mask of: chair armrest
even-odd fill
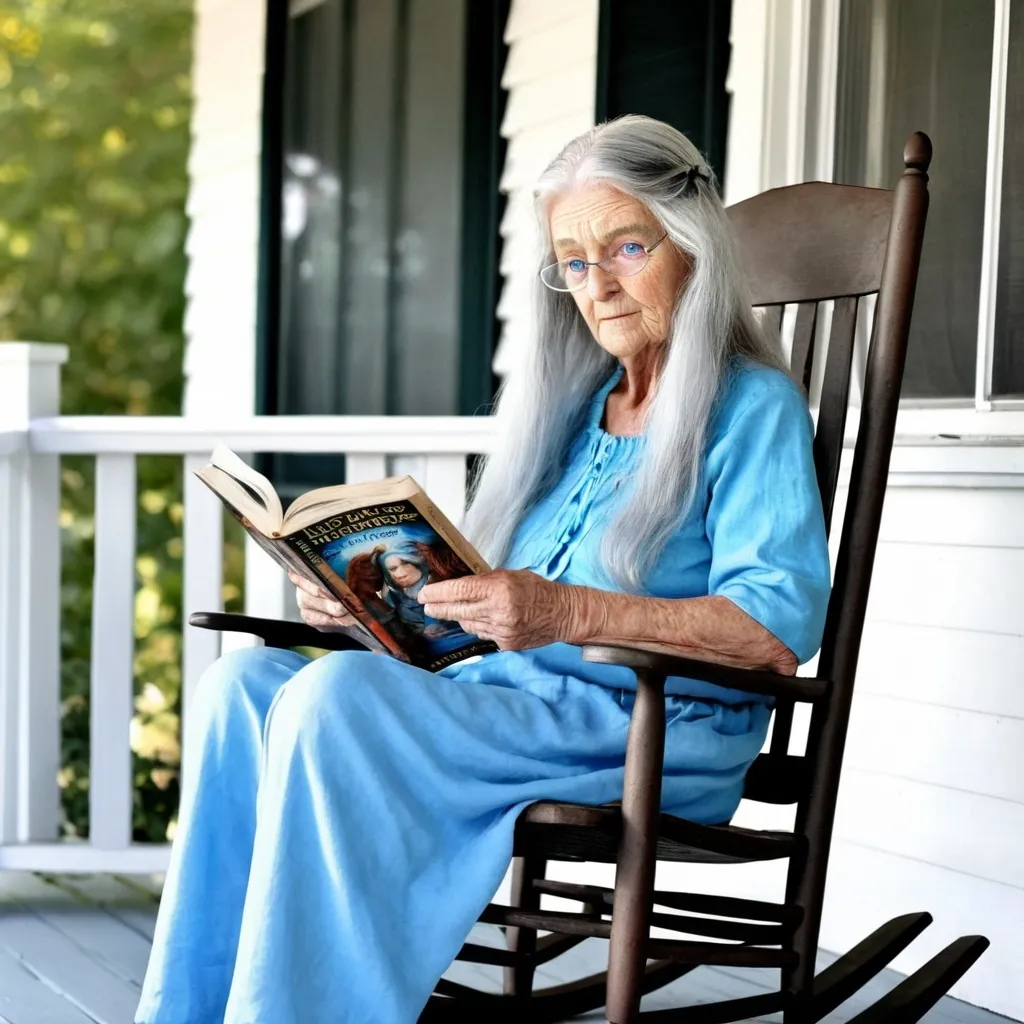
[[[616,665],[699,680],[740,691],[775,697],[784,697],[807,702],[819,700],[828,693],[829,680],[811,677],[787,676],[768,671],[738,668],[633,646],[616,644],[612,645],[583,645],[583,659],[589,662]]]
[[[303,646],[332,651],[349,650],[366,650],[365,646],[344,633],[321,631],[305,624],[282,620],[276,620],[231,613],[211,612],[198,612],[190,615],[188,621],[190,626],[226,632],[244,632],[260,637],[268,647],[287,648]]]

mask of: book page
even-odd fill
[[[270,529],[265,531],[269,534],[279,530],[283,517],[283,512],[280,499],[272,483],[263,475],[248,465],[237,455],[223,444],[218,444],[211,455],[210,465],[218,469],[230,478],[246,493],[253,504],[265,512],[266,522],[273,524]],[[255,518],[251,517],[255,523],[259,521]]]
[[[262,503],[255,500],[250,489],[244,486],[235,478],[216,466],[209,464],[197,470],[195,474],[222,502],[238,518],[244,517],[248,524],[247,528],[261,533],[268,538],[278,533],[280,523],[274,519]]]
[[[356,484],[346,484],[314,489],[295,499],[289,507],[283,519],[282,533],[292,534],[327,517],[369,505],[406,498],[421,490],[415,480],[409,476],[385,478],[381,480]]]

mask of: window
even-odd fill
[[[489,365],[496,336],[494,316],[499,208],[502,31],[509,3],[462,0],[293,0],[287,9],[270,4],[265,107],[265,209],[261,356],[263,412],[301,414],[452,414],[472,412],[493,395]],[[325,460],[287,458],[285,475],[297,488],[338,474]]]
[[[836,149],[836,181],[890,188],[902,171],[902,144],[915,129],[925,129],[935,145],[929,214],[903,388],[904,397],[967,397],[974,394],[985,198],[985,174],[993,21],[992,4],[975,0],[847,0],[843,7]]]
[[[1024,2],[1012,0],[843,0],[841,19],[835,154],[835,181],[890,188],[902,170],[902,143],[917,128],[928,132],[935,146],[930,185],[931,202],[902,394],[910,399],[997,399],[1024,395],[1024,135],[1019,126],[1024,110]],[[1005,96],[998,95],[1000,76],[992,72],[1007,66]],[[989,165],[1003,138],[1003,157],[998,168]],[[1005,99],[1005,119],[999,122],[990,115]],[[997,204],[993,180],[1001,187],[1002,199]]]

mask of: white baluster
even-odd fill
[[[421,454],[397,454],[386,457],[386,476],[411,476],[423,487],[426,477],[426,456]]]
[[[244,545],[245,557],[244,608],[247,615],[273,619],[296,618],[297,608],[293,597],[294,588],[280,566],[250,538],[246,536]],[[250,634],[240,633],[225,633],[222,637],[222,652],[261,645],[262,641]]]
[[[15,838],[21,842],[56,839],[61,816],[57,775],[60,762],[60,471],[58,455],[30,453],[14,461],[13,486],[17,505],[12,564],[14,602],[19,611],[14,639],[13,695],[8,693],[7,707],[16,715],[17,727],[15,778],[16,795]],[[0,344],[0,425],[26,431],[33,419],[57,415],[60,402],[60,367],[69,354],[66,346],[22,343]]]
[[[17,828],[17,691],[19,609],[17,600],[19,567],[15,543],[19,528],[18,517],[19,496],[15,489],[21,468],[15,463],[24,457],[16,452],[0,456],[0,845],[15,840]]]
[[[425,457],[425,467],[424,478],[419,481],[430,498],[453,523],[459,524],[465,510],[466,500],[466,475],[467,469],[466,456],[462,454],[430,454]]]
[[[221,503],[193,473],[209,460],[204,456],[190,455],[184,458],[184,570],[183,601],[184,607],[183,668],[182,672],[184,728],[188,728],[188,707],[200,676],[220,654],[220,638],[217,632],[189,627],[186,620],[191,613],[202,611],[218,611],[222,609],[223,556],[223,527]]]
[[[114,850],[127,848],[131,841],[133,791],[129,734],[132,714],[136,532],[136,466],[134,454],[106,454],[96,457],[95,542],[90,689],[91,732],[90,745],[90,840],[97,848]]]
[[[381,479],[388,475],[387,457],[383,454],[346,454],[346,483],[357,483],[370,482]]]

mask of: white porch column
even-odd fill
[[[21,842],[57,839],[60,817],[59,793],[56,780],[60,762],[60,496],[59,455],[37,455],[27,450],[12,457],[7,475],[8,507],[1,527],[7,532],[5,565],[0,565],[0,637],[0,740],[4,741],[0,785],[0,840]],[[60,367],[68,358],[67,346],[4,342],[0,347],[0,429],[28,431],[31,420],[58,414],[60,398]],[[8,749],[7,741],[14,739],[14,751]]]
[[[188,416],[225,422],[234,416],[247,417],[256,412],[257,368],[256,344],[260,210],[260,167],[262,99],[267,0],[197,0],[194,44],[192,142],[189,159],[189,268],[185,287],[187,307],[184,326],[186,337],[184,414]],[[295,607],[294,590],[281,570],[253,541],[245,540],[245,613],[279,619]],[[190,648],[186,678],[194,682],[194,676],[216,652],[259,643],[255,638],[234,632],[217,635],[193,637],[186,627]],[[197,501],[206,503],[210,499],[200,483]]]

